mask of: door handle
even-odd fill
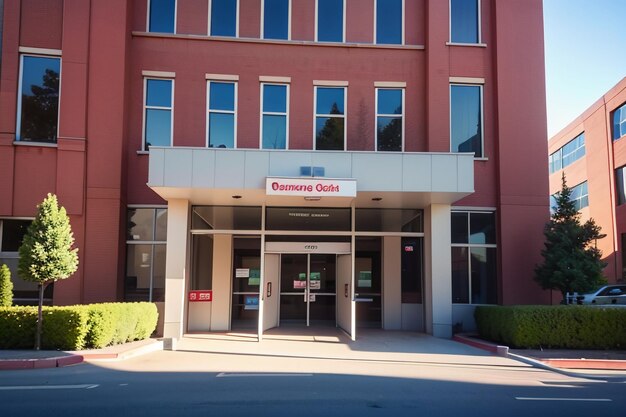
[[[272,289],[272,282],[268,282],[267,285],[267,291],[266,293],[268,298],[271,297]]]

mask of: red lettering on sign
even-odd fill
[[[212,301],[212,290],[193,290],[195,291],[190,291],[188,295],[188,300],[191,302],[208,302]]]

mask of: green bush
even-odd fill
[[[79,350],[85,348],[100,348],[110,345],[148,338],[156,328],[158,313],[155,305],[151,303],[104,303],[100,304],[82,305],[64,307],[45,307],[43,311],[43,349]],[[37,315],[37,307],[0,307],[0,349],[27,349],[34,347]]]
[[[480,306],[476,308],[475,313],[476,324],[481,337],[516,348],[540,348],[595,349],[614,349],[626,347],[626,308],[587,306]]]
[[[12,305],[13,295],[13,284],[10,278],[11,273],[7,265],[3,264],[0,267],[0,307],[9,307]]]

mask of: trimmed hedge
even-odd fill
[[[156,328],[158,313],[155,305],[151,303],[104,303],[100,304],[82,305],[63,307],[43,307],[43,326],[42,349],[78,350],[85,348],[100,348],[110,345],[148,338]],[[0,307],[0,349],[28,349],[33,347],[35,339],[37,307]]]
[[[593,349],[616,349],[626,347],[626,308],[587,306],[559,305],[561,306],[478,306],[475,310],[475,318],[479,333],[481,337],[516,348],[540,348]]]

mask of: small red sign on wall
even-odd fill
[[[211,302],[212,300],[212,290],[195,290],[193,291],[189,291],[188,298],[189,302]]]

